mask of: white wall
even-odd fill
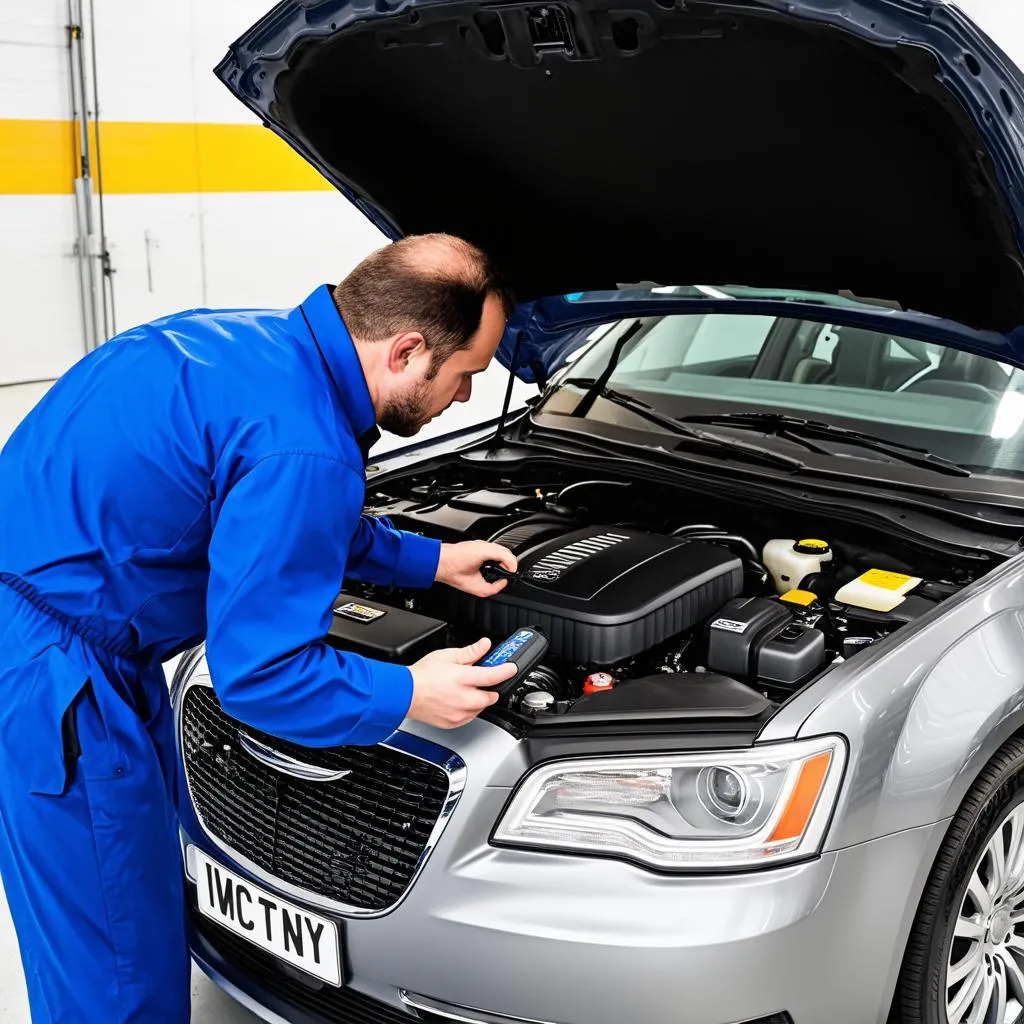
[[[71,196],[0,195],[0,228],[4,242],[0,248],[0,296],[5,312],[0,329],[0,384],[55,376],[82,352],[75,266],[71,258],[74,216]],[[64,0],[35,0],[29,5],[0,0],[0,118],[59,119],[68,117],[70,87],[63,26],[67,21]]]
[[[955,0],[956,5],[981,27],[1007,54],[1019,67],[1024,67],[1024,0]]]
[[[116,324],[119,330],[186,307],[293,306],[321,282],[336,281],[385,238],[333,190],[293,191],[166,191],[159,194],[106,193],[103,203],[107,242],[112,259]],[[249,125],[257,123],[211,73],[230,43],[268,8],[270,0],[220,0],[216,3],[168,3],[164,0],[102,0],[95,4],[96,65],[101,123]],[[0,444],[46,386],[2,387],[14,383],[55,377],[86,352],[79,299],[73,198],[67,194],[22,194],[0,194],[0,296],[4,309],[0,338]],[[54,124],[71,118],[65,0],[0,0],[0,119]],[[494,414],[503,396],[506,374],[496,365],[481,378],[473,402],[451,410],[422,433],[424,439]],[[374,453],[409,442],[385,436]],[[160,66],[154,69],[154,40]],[[69,160],[67,182],[74,176]]]

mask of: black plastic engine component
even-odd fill
[[[761,646],[770,638],[794,621],[794,612],[780,602],[762,598],[740,598],[721,607],[709,627],[707,667],[713,671],[746,678],[756,676],[756,655]]]
[[[493,637],[507,635],[521,625],[534,624],[549,637],[551,656],[591,666],[610,665],[640,653],[696,625],[742,590],[743,574],[741,559],[713,544],[642,532],[629,528],[595,526],[570,532],[519,552],[519,577],[498,594],[486,600],[456,595],[456,612]]]
[[[875,642],[875,637],[871,636],[847,636],[843,638],[841,654],[844,659],[848,659],[860,653]]]
[[[483,539],[510,522],[511,514],[495,507],[483,508],[479,504],[461,505],[453,503],[433,504],[401,499],[384,506],[374,507],[373,514],[386,518],[397,528],[418,533],[423,533],[441,540],[454,542],[465,539]]]
[[[577,700],[562,718],[571,720],[584,717],[588,722],[609,721],[634,721],[689,718],[712,719],[747,719],[759,716],[772,706],[768,700],[748,686],[732,678],[712,673],[682,673],[653,675],[624,682],[610,690],[586,695]]]
[[[801,682],[821,667],[825,660],[825,634],[819,630],[798,621],[786,626],[764,643],[757,655],[756,673],[759,682],[783,686],[793,686]]]
[[[889,632],[907,624],[934,608],[938,602],[911,593],[902,602],[889,612],[883,612],[851,606],[843,606],[841,613],[847,618],[851,628],[866,631],[876,631]]]
[[[841,584],[834,573],[827,569],[826,571],[810,574],[801,581],[800,588],[814,594],[821,600],[826,601],[832,599]]]
[[[527,694],[543,692],[550,695],[556,701],[569,699],[572,695],[571,685],[565,678],[548,665],[539,665],[521,678],[521,685],[510,694],[509,705],[515,707],[520,705]]]
[[[481,512],[491,512],[508,513],[524,503],[524,498],[521,494],[501,492],[482,489],[451,498],[449,505],[453,508]]]
[[[410,664],[431,651],[446,646],[447,627],[445,622],[409,611],[342,593],[335,602],[333,620],[326,641],[335,647],[378,659]]]
[[[797,685],[819,668],[825,660],[825,638],[823,632],[797,621],[793,611],[778,601],[756,597],[736,599],[721,607],[709,628],[707,668],[748,680],[784,686]]]
[[[505,546],[514,552],[518,552],[549,539],[566,534],[573,526],[572,520],[553,514],[541,513],[520,520],[492,535],[489,539]]]

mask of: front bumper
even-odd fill
[[[344,921],[348,989],[312,988],[309,981],[213,925],[193,918],[192,951],[201,968],[267,1020],[319,1024],[393,1024],[460,1019],[487,1024],[528,1021],[556,1024],[620,1024],[627,1019],[652,1024],[728,1024],[749,1021],[846,1024],[884,1023],[920,889],[945,830],[944,824],[899,833],[795,866],[729,877],[666,877],[613,861],[503,850],[454,842],[440,844],[402,904],[386,917]],[[497,815],[508,793],[492,788],[481,795]],[[240,868],[196,835],[191,838],[234,871]]]

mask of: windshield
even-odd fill
[[[823,421],[926,450],[979,473],[1024,474],[1024,373],[1010,366],[948,347],[864,329],[806,320],[742,314],[698,313],[644,317],[610,322],[593,331],[556,381],[602,378],[613,361],[605,387],[640,399],[661,414],[675,418],[740,413],[779,413]],[[585,414],[590,421],[620,422],[607,403],[595,402]],[[549,398],[544,412],[571,412],[562,402]],[[554,395],[579,394],[582,385],[561,384]]]

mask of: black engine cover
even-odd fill
[[[550,655],[586,665],[609,665],[640,653],[696,625],[742,591],[742,563],[734,554],[713,544],[647,533],[627,528],[597,526],[577,530],[518,553],[521,580],[512,581],[499,595],[488,599],[464,598],[459,610],[496,642],[522,625],[536,625],[551,641]]]

